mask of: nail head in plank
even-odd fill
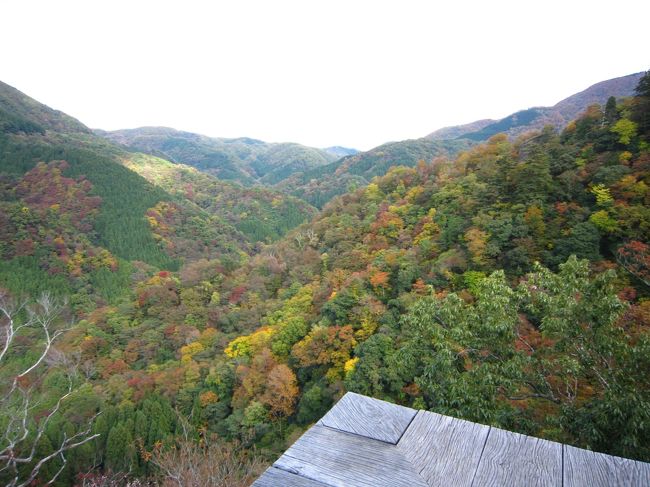
[[[418,411],[412,409],[349,392],[318,422],[322,425],[385,442],[396,444]]]
[[[303,477],[297,475],[274,467],[269,467],[252,485],[251,487],[323,487],[328,487],[326,484]]]
[[[413,463],[416,469],[429,485],[462,486],[470,486],[475,474],[489,430],[488,426],[457,419],[425,411],[419,411],[397,445],[402,454]]]
[[[335,487],[373,487],[380,486],[403,487],[428,487],[426,482],[420,477],[412,465],[394,445],[321,426],[315,425],[309,430],[275,462],[274,467]]]
[[[601,487],[616,485],[623,485],[631,487],[645,487],[650,485],[650,464],[594,452],[573,447],[568,445],[564,445],[564,487],[571,487],[585,486],[594,487]]]
[[[473,483],[474,486],[552,486],[560,486],[562,481],[562,444],[519,434],[495,428],[491,428],[489,432]]]

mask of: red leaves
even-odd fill
[[[76,180],[62,176],[62,172],[69,166],[64,160],[47,163],[40,163],[33,169],[24,175],[16,187],[16,194],[35,212],[45,216],[48,211],[52,211],[58,214],[66,214],[70,216],[70,223],[78,229],[87,232],[91,227],[88,221],[88,216],[93,215],[100,206],[101,198],[89,195],[93,185],[87,180],[80,178]]]
[[[617,260],[621,266],[625,268],[630,273],[650,287],[650,246],[642,242],[633,240],[619,247],[617,251]]]
[[[228,298],[228,302],[231,304],[239,304],[242,298],[242,297],[247,290],[248,289],[244,286],[240,285],[235,287],[230,294]]]

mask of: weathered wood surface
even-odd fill
[[[325,484],[276,468],[272,466],[267,469],[252,485],[252,487],[329,487]]]
[[[490,427],[429,412],[419,411],[398,444],[398,448],[406,458],[410,460],[416,470],[430,485],[459,486],[469,486],[474,478]]]
[[[519,434],[495,428],[490,428],[472,486],[562,486],[562,444]]]
[[[608,486],[650,487],[650,464],[601,454],[428,412],[409,409],[348,392],[323,419],[310,429],[254,483],[254,487],[392,487],[465,486],[469,487],[510,486],[603,487]]]
[[[375,487],[379,486],[406,487],[427,487],[427,483],[419,476],[411,464],[399,451],[395,445],[343,432],[323,426],[317,425],[309,430],[274,463],[275,467],[312,479],[318,480],[332,487]]]
[[[650,486],[650,464],[594,452],[564,445],[564,487],[586,486],[593,487],[618,486]]]
[[[317,423],[322,425],[374,439],[394,444],[397,443],[417,412],[412,409],[353,393],[348,393]]]

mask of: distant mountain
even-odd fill
[[[292,143],[269,143],[249,138],[214,138],[164,127],[143,127],[109,132],[97,130],[97,134],[130,149],[162,157],[178,163],[186,164],[224,180],[234,180],[246,185],[259,184],[270,185],[280,182],[295,173],[309,170],[332,162],[340,157],[327,151]]]
[[[531,130],[538,130],[547,125],[552,125],[560,129],[579,116],[588,107],[593,104],[599,104],[604,105],[610,96],[614,96],[618,98],[633,96],[635,87],[644,73],[641,72],[600,82],[559,102],[552,107],[534,107],[516,112],[500,120],[481,120],[464,125],[447,127],[438,130],[425,137],[431,140],[437,140],[453,138],[463,138],[475,141],[483,141],[498,133],[505,133],[511,136],[516,136]]]
[[[472,145],[468,140],[432,140],[423,138],[384,144],[368,151],[345,157],[325,166],[319,167],[290,177],[276,186],[276,188],[303,199],[315,206],[321,208],[334,197],[347,192],[355,188],[367,185],[373,177],[385,175],[392,166],[402,166],[413,167],[421,160],[428,162],[439,156],[452,156]]]
[[[338,158],[354,155],[360,152],[356,149],[343,147],[339,146],[335,146],[322,149],[326,152]]]
[[[277,184],[276,188],[304,199],[313,205],[321,208],[334,197],[342,194],[354,188],[368,184],[373,177],[386,174],[392,166],[402,165],[412,167],[420,160],[428,162],[439,156],[452,156],[478,142],[486,140],[498,133],[506,133],[512,136],[517,136],[527,131],[538,130],[549,124],[561,129],[569,122],[577,117],[590,105],[596,103],[605,104],[610,95],[620,98],[633,95],[634,89],[643,73],[634,74],[598,83],[583,91],[561,101],[552,107],[536,107],[516,112],[500,120],[484,119],[462,125],[442,128],[423,138],[384,144],[369,151],[346,156],[332,163],[296,174]]]
[[[257,241],[270,242],[311,217],[316,211],[306,203],[271,189],[244,188],[237,184],[224,182],[190,168],[148,155],[139,154],[97,135],[77,120],[42,104],[6,84],[0,84],[0,286],[18,294],[32,294],[49,289],[68,294],[80,293],[97,298],[111,299],[128,288],[129,276],[135,267],[175,270],[182,264],[205,258],[236,262],[246,253],[251,253]]]

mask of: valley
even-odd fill
[[[166,470],[190,460],[209,463],[212,457],[233,468],[225,485],[247,485],[347,391],[619,456],[650,462],[650,264],[650,73],[646,72],[602,82],[549,108],[527,109],[500,120],[485,120],[439,130],[423,138],[385,143],[364,153],[338,146],[322,150],[293,143],[269,143],[245,137],[225,140],[159,126],[113,131],[92,130],[70,116],[52,109],[0,82],[0,321],[7,337],[0,359],[0,426],[7,441],[0,443],[1,479],[29,478],[36,459],[13,465],[7,448],[27,457],[33,447],[42,457],[61,450],[31,480],[56,478],[55,485],[83,485],[103,479],[158,481]],[[84,438],[77,448],[63,449],[70,438]]]

